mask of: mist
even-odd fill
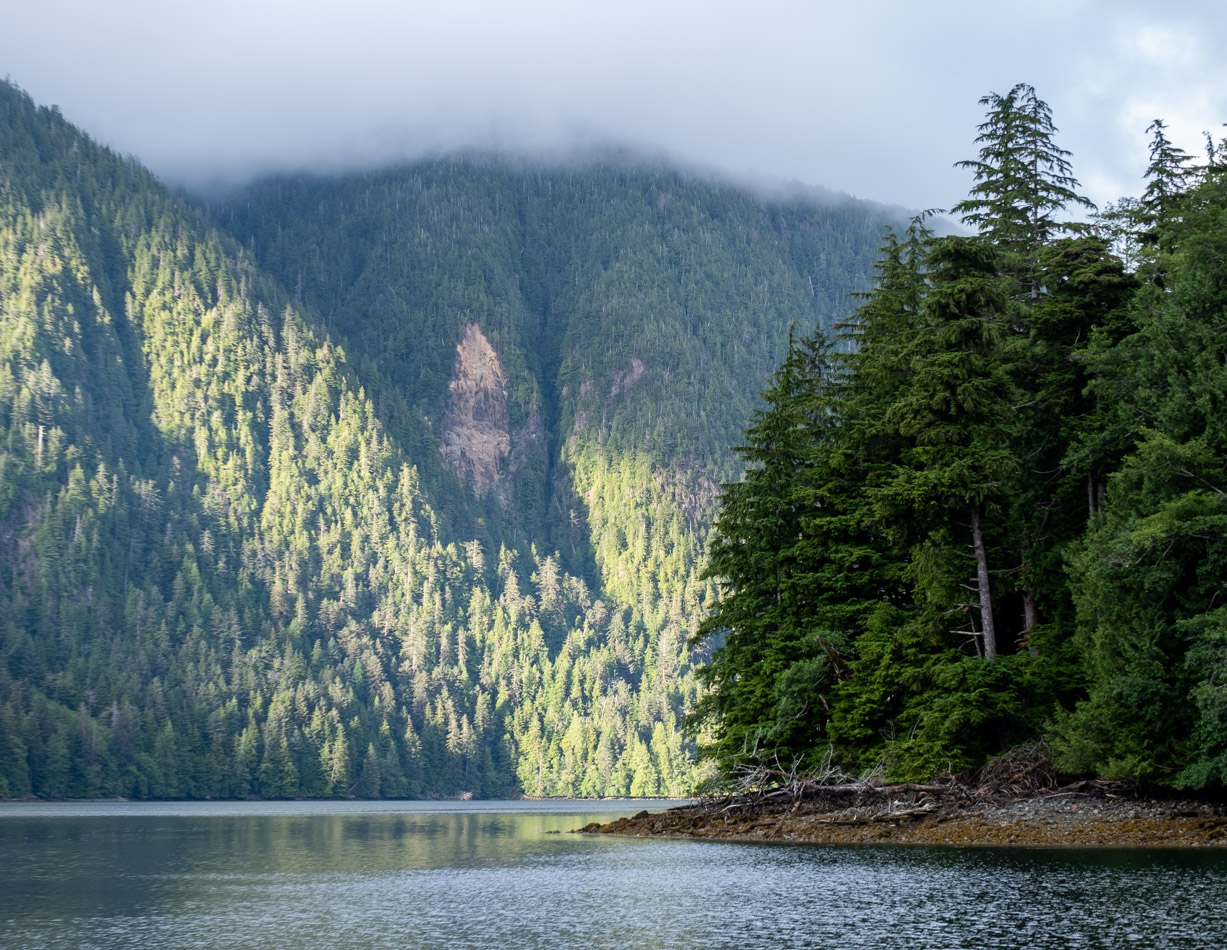
[[[1163,9],[1121,0],[943,3],[937,11],[897,0],[858,7],[797,0],[769,0],[753,5],[717,0],[595,2],[455,0],[447,4],[257,0],[175,4],[122,0],[103,5],[71,0],[45,0],[9,11],[0,41],[0,69],[42,104],[58,104],[66,117],[109,146],[133,155],[170,183],[195,188],[236,183],[271,172],[358,170],[472,148],[550,158],[617,146],[759,184],[796,182],[914,208],[949,207],[965,194],[971,179],[953,163],[974,156],[980,96],[1028,81],[1050,105],[1083,191],[1099,204],[1140,192],[1147,159],[1145,127],[1156,116],[1166,120],[1174,143],[1200,156],[1203,130],[1217,130],[1227,115],[1227,67],[1217,41],[1227,34],[1227,12],[1221,3],[1174,3]]]

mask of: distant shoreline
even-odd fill
[[[592,823],[577,831],[588,834],[758,842],[821,844],[896,844],[974,847],[988,846],[1120,848],[1159,847],[1227,848],[1227,806],[1220,802],[1150,798],[1089,782],[1003,800],[951,802],[924,793],[925,787],[913,785],[842,787],[839,795],[791,798],[783,795],[713,799],[654,813],[645,811],[607,823]]]

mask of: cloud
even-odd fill
[[[919,4],[902,0],[856,5],[816,0],[588,0],[448,0],[352,0],[214,0],[210,2],[43,0],[10,10],[0,41],[0,67],[41,102],[55,104],[92,134],[176,181],[235,178],[275,169],[360,167],[469,144],[535,150],[604,141],[629,143],[745,174],[795,179],[914,207],[947,206],[961,198],[969,182],[952,164],[973,154],[980,95],[1029,81],[1052,106],[1077,172],[1100,202],[1132,189],[1146,162],[1144,127],[1156,115],[1167,118],[1187,151],[1200,148],[1183,137],[1227,119],[1227,84],[1211,44],[1227,32],[1227,12],[1210,3],[1151,5],[1110,0]]]

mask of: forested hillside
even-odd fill
[[[774,204],[667,169],[636,166],[624,157],[543,170],[478,156],[341,179],[271,179],[209,204],[215,220],[255,253],[262,268],[296,292],[357,363],[383,405],[403,403],[408,411],[387,413],[404,440],[418,439],[425,457],[441,441],[444,472],[422,470],[448,516],[467,514],[464,533],[498,532],[489,543],[534,541],[560,553],[567,567],[595,582],[593,556],[601,554],[603,532],[590,532],[588,507],[614,503],[602,484],[615,468],[640,487],[650,479],[633,471],[639,464],[663,473],[696,509],[710,503],[714,481],[731,473],[729,449],[759,399],[751,380],[764,380],[781,357],[789,323],[828,325],[851,311],[851,293],[865,289],[886,214],[846,198],[829,204]],[[497,432],[467,425],[458,400],[458,372],[488,342],[504,391],[489,407]],[[486,464],[479,464],[484,437],[502,439]]]
[[[1204,164],[1178,150],[1155,121],[1145,192],[1084,223],[1086,207],[1048,108],[1028,85],[985,98],[972,191],[953,210],[979,232],[973,237],[935,237],[920,219],[884,243],[875,288],[836,334],[796,337],[744,439],[745,477],[722,492],[710,570],[721,586],[720,598],[698,639],[719,638],[695,721],[713,730],[706,750],[730,780],[749,775],[764,783],[812,770],[913,779],[969,769],[1043,740],[1058,766],[1073,773],[1207,790],[1227,786],[1227,370],[1227,143],[1210,143]]]
[[[807,328],[848,315],[845,292],[865,286],[885,213],[868,205],[776,205],[673,172],[616,164],[547,171],[470,158],[348,178],[270,180],[196,211],[131,160],[115,156],[7,83],[0,95],[0,796],[381,796],[539,794],[681,794],[691,786],[693,762],[679,720],[700,694],[685,645],[714,589],[700,574],[717,483],[733,474],[728,449],[785,346],[791,322]]]

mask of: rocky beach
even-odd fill
[[[787,843],[1066,847],[1227,847],[1227,807],[1220,801],[1148,795],[1127,785],[1098,782],[1078,782],[1035,789],[1006,784],[975,785],[953,780],[930,784],[845,783],[838,785],[800,785],[759,794],[744,794],[709,799],[655,813],[648,810],[604,824],[593,823],[579,830],[583,833]]]

